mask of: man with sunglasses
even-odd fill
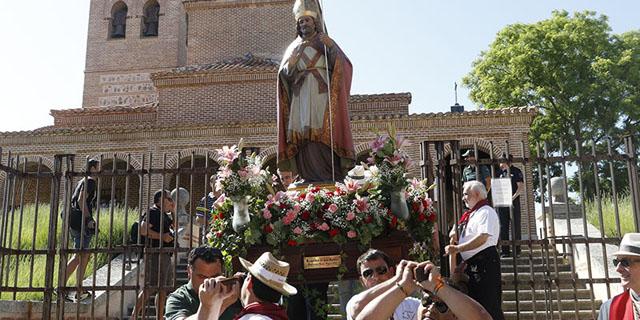
[[[640,233],[628,233],[623,236],[618,252],[613,253],[614,258],[613,263],[621,278],[621,284],[625,291],[609,300],[603,303],[600,309],[598,320],[631,320],[640,318]]]
[[[195,319],[207,315],[211,315],[215,304],[220,302],[205,295],[204,284],[206,279],[214,279],[221,280],[224,273],[224,264],[222,252],[219,249],[204,245],[199,247],[192,249],[188,256],[188,265],[187,270],[189,282],[180,287],[170,294],[166,303],[166,312],[165,316],[167,320]],[[240,291],[240,280],[232,285],[233,293],[227,298],[223,299],[221,306],[222,313],[219,318],[221,320],[231,320],[243,308],[238,300]],[[236,278],[241,279],[240,274]]]
[[[363,285],[366,290],[352,297],[347,304],[346,311],[348,320],[353,320],[373,299],[392,288],[396,287],[401,275],[397,273],[390,257],[382,251],[374,249],[370,249],[360,256],[357,261],[357,269],[360,274],[360,279]],[[421,303],[419,299],[409,297],[412,292],[405,292],[406,298],[398,305],[393,313],[392,320],[407,319],[413,320],[416,319],[418,309]]]

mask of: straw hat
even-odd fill
[[[623,255],[634,256],[640,256],[640,233],[626,233],[623,237],[618,251],[612,254],[615,256]]]
[[[288,263],[278,260],[269,252],[265,252],[253,263],[252,263],[241,257],[239,259],[244,268],[252,275],[271,288],[286,296],[294,295],[297,293],[297,289],[286,282],[286,278],[289,272],[290,266]]]

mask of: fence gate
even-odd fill
[[[631,136],[618,139],[607,139],[597,142],[574,142],[569,148],[561,142],[547,143],[530,148],[528,141],[480,141],[470,145],[463,145],[457,140],[425,141],[421,143],[421,175],[436,185],[432,194],[438,213],[438,227],[441,238],[441,254],[448,241],[449,230],[465,209],[462,199],[463,173],[465,167],[472,166],[473,179],[482,180],[483,172],[489,172],[491,181],[499,184],[500,164],[506,164],[511,154],[511,164],[523,172],[519,213],[513,206],[502,209],[510,218],[509,237],[503,237],[499,246],[508,246],[513,254],[501,258],[503,286],[503,309],[507,319],[595,319],[602,302],[621,292],[619,276],[611,262],[612,256],[624,234],[628,232],[639,232],[640,198],[638,151]],[[441,261],[443,270],[447,270],[447,261]],[[473,158],[463,156],[468,150]]]

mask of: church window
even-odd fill
[[[121,1],[117,1],[112,8],[111,13],[110,37],[111,38],[125,38],[126,32],[126,24],[128,9],[127,5]]]
[[[151,37],[158,36],[160,6],[156,0],[150,0],[145,4],[143,9],[142,24],[142,33],[143,37]]]

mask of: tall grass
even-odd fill
[[[617,200],[619,216],[620,230],[621,234],[618,234],[615,215],[615,205],[612,197],[604,197],[601,199],[603,223],[604,235],[607,237],[620,237],[626,233],[631,232],[635,232],[631,199],[629,195],[619,195]],[[598,203],[597,201],[588,201],[585,203],[585,207],[587,214],[587,218],[591,224],[600,230],[600,225]]]
[[[3,254],[0,272],[0,284],[10,287],[27,288],[34,291],[20,292],[0,292],[0,299],[33,300],[42,300],[46,274],[46,263],[47,257],[45,252],[38,254]],[[45,250],[49,248],[50,209],[48,205],[27,205],[8,213],[6,234],[10,249],[29,250]],[[99,214],[94,213],[94,217],[98,222],[99,231],[92,241],[90,247],[107,248],[111,237],[110,248],[126,245],[128,229],[125,225],[125,209],[121,207],[115,207],[112,214],[110,208],[102,209]],[[92,276],[93,272],[106,264],[113,258],[109,253],[91,254],[91,258],[84,277]],[[58,217],[56,236],[57,241],[55,259],[53,266],[53,286],[58,287],[58,276],[60,265],[60,257],[62,220]],[[129,218],[127,224],[131,224],[137,216],[137,209],[128,209]],[[75,273],[69,279],[68,286],[74,286],[76,282]],[[68,248],[73,248],[73,243],[70,239]]]

